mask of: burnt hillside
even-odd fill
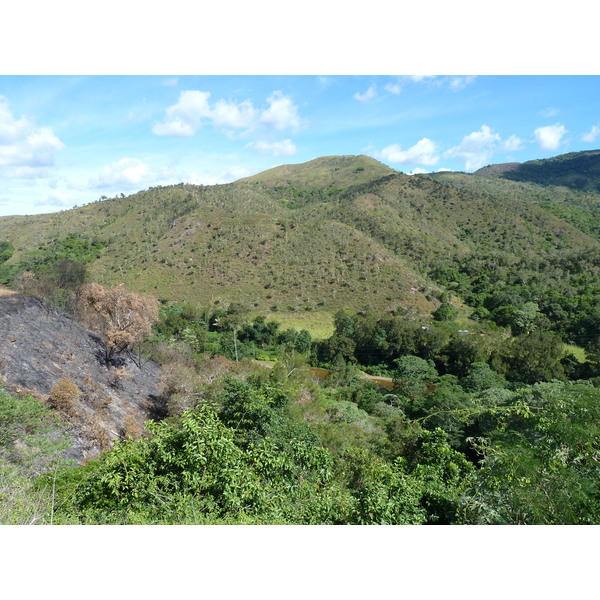
[[[53,387],[62,378],[69,378],[80,390],[71,409],[60,414],[68,423],[74,442],[71,455],[80,462],[109,447],[113,440],[129,435],[140,434],[144,421],[161,412],[159,394],[161,371],[156,363],[130,355],[120,355],[118,364],[108,366],[103,363],[104,348],[98,336],[75,321],[34,297],[0,291],[0,381],[8,391],[33,394],[47,401]]]

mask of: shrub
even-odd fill
[[[80,395],[80,389],[69,378],[63,377],[54,385],[50,392],[49,402],[51,406],[57,410],[65,412],[69,412],[73,409],[75,402]]]

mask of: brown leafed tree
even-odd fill
[[[112,361],[116,355],[125,350],[130,349],[141,342],[145,336],[149,334],[153,323],[158,320],[159,305],[156,298],[143,296],[134,292],[126,292],[122,285],[112,289],[106,289],[95,282],[81,286],[78,297],[78,307],[83,322],[92,329],[103,335],[106,343],[106,362]]]

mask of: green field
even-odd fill
[[[314,339],[325,339],[330,337],[334,333],[333,313],[326,311],[312,311],[310,312],[274,312],[267,315],[267,320],[279,322],[281,325],[280,329],[283,330],[290,328],[298,330],[306,329]]]

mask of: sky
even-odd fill
[[[572,75],[481,75],[404,76],[392,75],[210,75],[206,76],[150,75],[1,75],[0,80],[0,215],[54,212],[108,197],[179,182],[210,185],[230,182],[281,164],[300,163],[322,156],[366,154],[406,174],[448,170],[472,172],[488,164],[546,158],[569,152],[600,148],[600,76]]]

